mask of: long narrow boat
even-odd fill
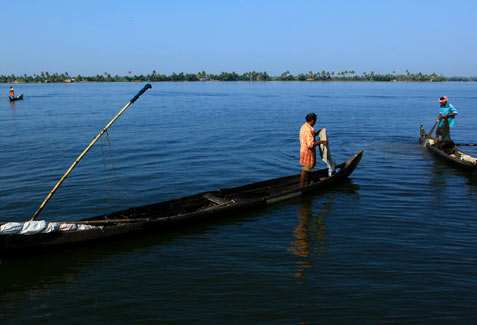
[[[439,146],[434,144],[434,139],[426,139],[427,135],[422,125],[420,125],[420,134],[419,143],[423,144],[425,142],[425,147],[435,156],[446,161],[459,168],[470,171],[477,175],[477,158],[471,156],[465,153],[459,149],[454,145],[449,148],[443,148]]]
[[[21,256],[36,253],[40,251],[50,251],[56,248],[87,243],[101,240],[112,239],[127,235],[135,234],[147,231],[160,231],[174,225],[200,220],[216,218],[226,218],[233,213],[247,209],[255,209],[286,200],[299,197],[313,191],[322,190],[347,179],[358,165],[364,152],[360,151],[351,157],[345,162],[337,166],[337,172],[328,177],[328,169],[318,170],[312,174],[312,182],[308,185],[300,188],[300,175],[292,175],[237,187],[205,192],[186,197],[163,202],[129,209],[95,217],[84,219],[76,222],[70,221],[69,224],[79,224],[94,225],[92,229],[82,230],[62,231],[29,235],[16,234],[0,235],[0,258]]]
[[[10,103],[11,102],[19,100],[23,100],[23,94],[19,95],[21,96],[13,97],[9,96]]]

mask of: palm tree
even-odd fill
[[[286,80],[286,79],[290,72],[288,70],[286,71],[285,72],[281,74],[280,79],[281,80]]]

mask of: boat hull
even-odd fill
[[[17,97],[13,97],[9,96],[10,103],[11,102],[13,102],[19,100],[23,100],[23,94],[21,94],[21,95]]]
[[[430,152],[436,157],[447,162],[456,167],[461,169],[470,171],[475,174],[477,169],[477,164],[470,161],[464,159],[464,157],[471,157],[462,151],[455,147],[455,151],[453,154],[449,154],[437,147],[427,142],[425,144],[426,149]],[[420,129],[420,134],[419,143],[423,144],[427,135],[421,124]]]
[[[0,258],[17,257],[53,250],[59,248],[107,240],[140,233],[164,229],[189,222],[218,218],[226,218],[237,212],[263,207],[299,197],[308,193],[325,189],[348,178],[358,165],[364,152],[360,151],[343,163],[337,166],[339,171],[328,178],[327,169],[319,170],[313,173],[311,184],[300,188],[300,174],[278,178],[237,187],[201,193],[186,197],[154,204],[133,208],[69,223],[89,224],[99,226],[88,230],[47,233],[41,233],[33,235],[0,235]]]

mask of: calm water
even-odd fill
[[[477,319],[477,183],[466,174],[434,159],[417,144],[420,122],[429,131],[438,114],[437,98],[445,94],[459,112],[453,134],[455,142],[477,143],[477,83],[219,83],[158,83],[125,112],[109,131],[109,141],[99,142],[83,159],[47,205],[38,219],[71,220],[215,189],[298,173],[298,132],[307,112],[317,112],[319,128],[327,127],[332,155],[339,163],[363,148],[366,154],[350,181],[330,190],[269,208],[155,235],[23,259],[2,261],[0,265],[0,322],[76,323],[95,322],[206,321],[292,323],[353,322],[439,322],[471,321]],[[8,85],[1,86],[0,117],[0,221],[27,221],[69,166],[98,133],[144,84],[112,84],[16,85],[16,93],[25,93],[25,100],[10,105],[6,97]]]

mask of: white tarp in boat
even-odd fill
[[[50,224],[49,222],[46,229],[41,232],[45,233],[56,232],[60,230],[60,224],[55,222],[51,222]]]
[[[78,224],[77,226],[77,230],[87,230],[92,229],[97,227],[95,226],[85,224]]]
[[[10,222],[0,226],[0,234],[15,234],[19,233],[22,229],[23,228],[23,224],[22,223],[14,222]]]
[[[36,234],[41,232],[47,228],[47,224],[45,220],[40,220],[42,221],[29,221],[24,223],[23,226],[22,231],[21,229],[20,234],[29,235]]]
[[[465,161],[470,162],[474,164],[477,164],[477,158],[475,158],[469,155],[465,154],[461,156],[460,159]]]
[[[60,223],[60,231],[68,231],[77,230],[78,226],[75,224],[62,223],[61,225]]]
[[[91,229],[96,228],[96,226],[80,224],[75,224],[51,222],[49,223],[43,220],[39,221],[29,221],[24,223],[12,222],[6,223],[0,227],[0,235],[20,234],[27,235],[31,235],[41,233],[48,233],[62,231],[87,230]]]

